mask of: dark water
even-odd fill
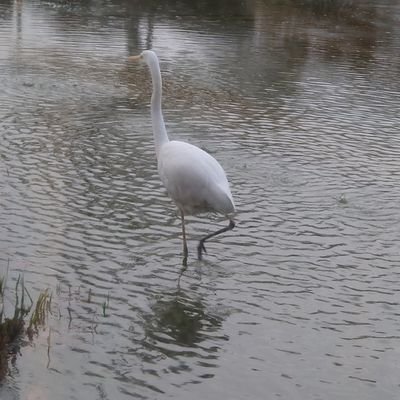
[[[400,7],[397,1],[182,1],[19,1],[0,1],[0,190],[0,272],[10,264],[10,282],[22,271],[33,296],[48,287],[54,294],[48,324],[31,343],[23,347],[0,389],[0,399],[274,399],[398,399],[400,391],[399,245],[400,235]],[[170,136],[192,142],[210,151],[226,169],[238,210],[238,228],[209,244],[205,262],[195,260],[197,238],[223,223],[217,217],[191,218],[188,227],[190,256],[188,269],[178,283],[181,261],[180,223],[173,205],[164,193],[157,175],[149,113],[150,82],[146,69],[127,64],[126,57],[151,47],[157,50],[163,67],[165,116]]]

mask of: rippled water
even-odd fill
[[[0,223],[0,269],[10,265],[10,280],[22,272],[33,294],[48,288],[55,292],[47,328],[24,347],[0,389],[1,399],[206,399],[275,399],[397,399],[399,391],[399,313],[400,165],[400,75],[400,11],[397,1],[332,1],[278,2],[270,1],[177,3],[173,2],[83,1],[0,1],[0,170],[1,200]],[[157,176],[149,112],[150,81],[146,69],[127,64],[126,57],[151,46],[158,51],[163,66],[165,116],[170,136],[192,142],[210,151],[227,170],[238,211],[236,229],[208,244],[208,255],[202,263],[194,258],[198,238],[223,223],[218,217],[190,218],[188,226],[190,259],[188,269],[179,280],[181,261],[180,221]]]

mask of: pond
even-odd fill
[[[247,399],[398,399],[399,388],[400,184],[400,6],[396,0],[218,1],[4,1],[0,1],[0,186],[0,274],[8,269],[10,283],[22,273],[33,298],[47,288],[54,294],[47,323],[30,342],[24,344],[0,387],[0,399]],[[164,116],[170,137],[192,143],[210,152],[225,168],[237,208],[237,228],[210,241],[203,261],[196,259],[196,245],[202,236],[227,224],[220,216],[206,215],[188,218],[189,256],[187,270],[183,272],[180,220],[158,177],[150,117],[151,80],[146,68],[128,62],[127,57],[152,47],[160,58],[164,92]]]

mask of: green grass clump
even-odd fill
[[[8,370],[8,362],[9,356],[17,351],[18,341],[27,333],[30,337],[32,332],[45,322],[46,312],[49,310],[51,298],[47,290],[40,294],[31,316],[28,328],[25,331],[25,320],[34,305],[31,297],[25,286],[23,277],[19,276],[16,282],[15,289],[8,289],[6,283],[7,277],[0,277],[0,382],[4,377]],[[13,306],[12,317],[7,317],[5,309],[5,302],[6,298]],[[8,297],[15,297],[11,302]],[[29,298],[29,304],[27,304],[27,298]]]
[[[39,326],[45,325],[47,315],[50,310],[52,296],[47,289],[44,292],[40,293],[34,309],[31,315],[29,325],[27,329],[29,334],[31,332],[37,331]]]

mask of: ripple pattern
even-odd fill
[[[55,1],[27,3],[0,4],[0,85],[0,265],[14,274],[23,272],[27,283],[35,293],[48,287],[55,291],[51,321],[51,360],[47,360],[47,336],[39,333],[35,347],[25,349],[11,381],[0,388],[0,398],[11,399],[33,393],[41,398],[76,399],[234,398],[247,400],[264,398],[266,387],[272,397],[304,399],[373,398],[398,398],[399,289],[400,168],[398,51],[399,33],[391,26],[399,9],[385,1],[374,14],[363,8],[346,20],[340,11],[312,9],[253,2],[245,9],[240,6],[221,17],[216,10],[199,18],[199,9],[173,7],[154,10],[129,2],[79,3]],[[194,257],[198,238],[223,223],[219,217],[189,218],[188,229],[191,258],[188,270],[181,274],[180,223],[173,205],[165,194],[157,175],[149,112],[149,77],[146,71],[125,62],[126,56],[150,45],[160,50],[165,80],[165,116],[171,137],[193,142],[213,154],[226,169],[238,209],[237,229],[210,243],[206,260],[198,263]]]

